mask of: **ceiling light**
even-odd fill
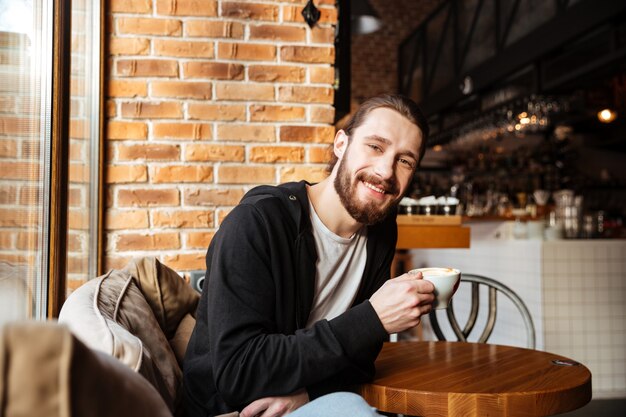
[[[600,122],[605,123],[609,123],[613,122],[616,118],[618,114],[614,111],[610,109],[604,109],[597,113],[597,117]]]

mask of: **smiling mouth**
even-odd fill
[[[372,190],[381,194],[386,194],[386,193],[385,189],[381,188],[378,187],[368,182],[364,181],[363,180],[363,184],[368,188]]]

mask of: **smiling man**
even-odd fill
[[[404,275],[390,280],[390,268],[397,238],[396,207],[406,192],[424,152],[428,129],[425,120],[416,104],[404,97],[385,95],[367,100],[335,137],[329,177],[314,185],[304,182],[258,187],[249,192],[223,222],[208,248],[206,280],[197,313],[197,322],[188,347],[184,365],[185,408],[187,416],[205,416],[240,411],[242,417],[274,417],[294,412],[294,416],[320,415],[331,416],[327,406],[341,397],[316,398],[345,389],[373,378],[375,358],[389,335],[415,326],[430,309],[433,298],[433,285],[418,275]],[[366,407],[358,412],[350,399],[351,415],[369,415]],[[346,416],[346,409],[335,412]]]

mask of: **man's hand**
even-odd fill
[[[431,282],[423,280],[421,272],[416,273],[408,273],[404,274],[399,277],[386,281],[380,289],[370,297],[370,302],[381,321],[386,331],[390,334],[400,332],[416,326],[420,321],[421,316],[431,311],[434,298],[434,287]]]
[[[306,390],[302,389],[288,396],[270,397],[262,398],[254,401],[242,410],[239,417],[280,417],[293,411],[310,401]]]

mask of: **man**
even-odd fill
[[[384,95],[366,101],[334,139],[334,158],[329,177],[314,186],[305,182],[257,187],[246,194],[240,203],[226,218],[210,244],[206,257],[207,269],[205,285],[197,313],[197,322],[187,350],[184,366],[185,408],[188,416],[202,416],[239,411],[243,417],[283,415],[318,397],[370,380],[374,374],[374,362],[387,336],[415,326],[431,308],[434,286],[417,275],[406,274],[390,280],[390,267],[397,239],[396,206],[406,192],[424,152],[428,130],[426,122],[416,104],[401,96]]]

